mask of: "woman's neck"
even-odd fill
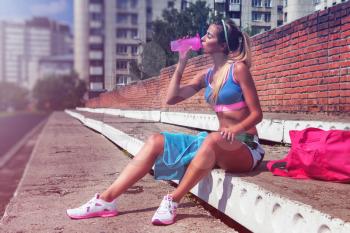
[[[222,53],[214,53],[216,54],[212,54],[213,61],[214,65],[214,71],[218,70],[222,67],[224,66],[227,61],[227,55],[226,55]]]

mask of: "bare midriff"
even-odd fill
[[[244,108],[232,111],[220,112],[218,112],[216,113],[219,121],[219,131],[224,128],[228,128],[238,124],[244,120],[249,114],[249,109],[246,107]],[[251,128],[244,131],[246,133],[257,135],[257,130],[255,126]]]

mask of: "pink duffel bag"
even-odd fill
[[[285,158],[280,160],[270,161],[267,163],[267,167],[274,175],[294,178],[299,179],[315,179],[339,182],[350,183],[350,131],[340,130],[330,130],[326,131],[316,128],[309,128],[302,130],[290,130],[291,148],[289,152]],[[280,168],[273,166],[283,162],[287,163],[284,168]]]

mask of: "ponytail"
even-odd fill
[[[248,67],[249,69],[251,66],[251,49],[250,40],[248,34],[244,32],[241,32],[242,38],[240,45],[241,43],[239,50],[239,54],[234,57],[234,59],[237,63],[237,61],[244,62]]]

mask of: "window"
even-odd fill
[[[102,67],[104,65],[103,61],[99,60],[90,60],[89,63],[90,66],[98,67]]]
[[[129,0],[117,0],[117,4],[116,5],[118,9],[127,9],[128,1]]]
[[[126,45],[118,44],[116,47],[116,53],[119,54],[126,54],[127,52],[127,46]]]
[[[277,10],[278,14],[283,14],[283,6],[277,6]]]
[[[287,17],[288,15],[286,11],[284,14],[284,22],[287,22]]]
[[[265,7],[267,8],[271,8],[272,6],[272,0],[265,0]]]
[[[130,30],[131,34],[131,38],[134,38],[138,36],[138,32],[137,29],[132,29]]]
[[[119,38],[127,38],[127,30],[125,29],[117,29],[116,32],[116,37]]]
[[[320,4],[320,0],[313,0],[313,4],[316,5]]]
[[[265,13],[265,22],[271,22],[271,13]]]
[[[103,19],[103,15],[101,13],[91,12],[90,15],[90,19],[94,21],[102,21]]]
[[[117,69],[120,69],[122,70],[125,69],[123,70],[127,69],[127,61],[117,61],[116,66]]]
[[[255,7],[262,7],[262,0],[252,0],[252,6]]]
[[[127,23],[128,19],[128,15],[123,13],[118,13],[116,17],[116,22],[119,23]]]
[[[90,4],[103,4],[103,1],[101,0],[90,0],[90,2],[89,0]]]
[[[230,18],[239,19],[241,18],[241,12],[229,12],[229,16]]]
[[[138,50],[138,46],[131,46],[131,51],[132,55],[137,55]]]
[[[264,14],[260,12],[252,12],[252,21],[263,21]]]
[[[134,26],[135,25],[139,22],[137,22],[138,20],[138,15],[136,14],[131,14],[131,22]]]
[[[138,3],[138,0],[131,0],[131,5],[130,3],[131,8],[136,8]]]
[[[90,28],[89,30],[89,34],[92,35],[102,35],[103,34],[103,30],[100,28]]]
[[[128,77],[124,75],[118,75],[116,79],[116,84],[119,85],[126,85],[128,80]]]
[[[240,0],[231,0],[229,1],[233,4],[240,4]]]
[[[102,50],[103,48],[103,44],[99,43],[101,44],[89,44],[89,49],[92,50]]]
[[[284,0],[284,7],[287,7],[288,5],[288,0]]]
[[[173,8],[174,6],[174,2],[172,1],[168,1],[168,8]]]

